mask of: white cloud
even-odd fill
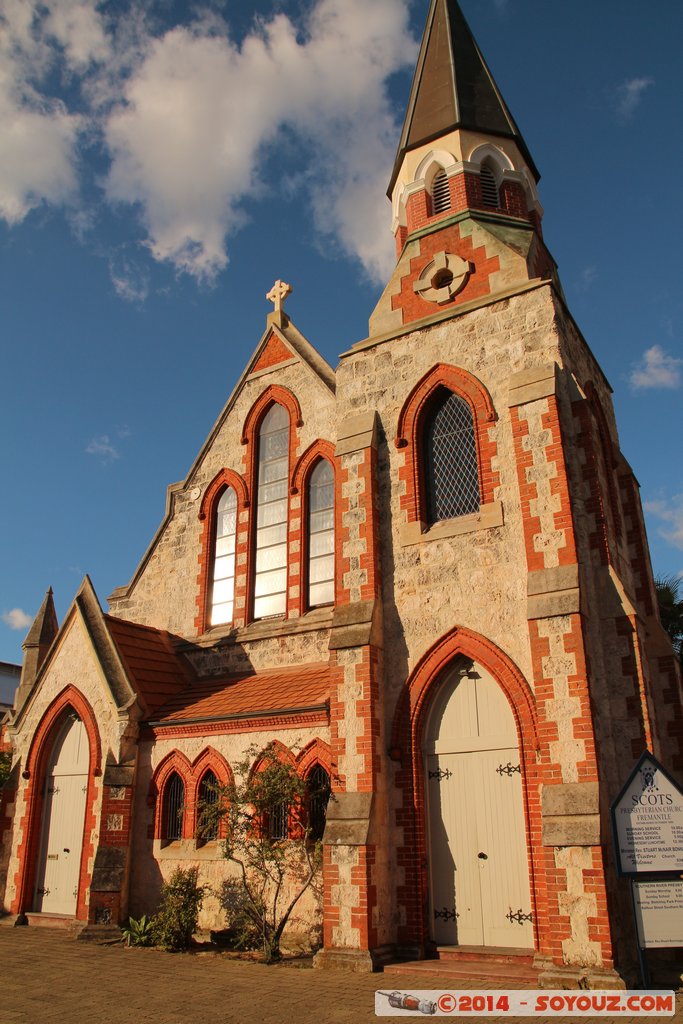
[[[683,494],[673,495],[670,499],[658,499],[644,502],[645,511],[666,525],[659,528],[658,533],[673,546],[683,550]]]
[[[655,345],[645,351],[640,362],[634,365],[629,379],[632,388],[636,390],[661,388],[659,389],[678,389],[683,381],[683,359],[669,355],[659,345]]]
[[[617,110],[621,117],[627,119],[633,114],[640,103],[644,93],[650,86],[654,85],[654,79],[650,77],[635,77],[622,83],[616,90]]]
[[[109,263],[109,273],[117,295],[124,300],[133,303],[144,303],[149,293],[149,276],[144,269],[125,258],[110,258]]]
[[[590,289],[597,277],[598,273],[597,268],[593,265],[587,265],[581,270],[577,287],[580,291],[584,292]]]
[[[297,137],[318,230],[336,237],[345,252],[358,256],[372,276],[381,277],[389,268],[392,243],[382,197],[389,175],[397,133],[384,88],[387,76],[414,60],[415,45],[407,30],[407,0],[319,0],[308,19],[306,37],[300,42],[295,25],[283,14],[259,25],[238,48],[213,22],[211,35],[203,25],[175,29],[152,42],[145,59],[125,87],[125,101],[112,112],[106,124],[106,139],[113,159],[106,189],[111,200],[139,205],[153,255],[198,278],[211,280],[227,263],[226,238],[243,223],[242,200],[264,190],[264,159],[283,132]]]
[[[32,617],[25,612],[20,608],[13,608],[8,612],[0,615],[0,619],[13,630],[26,630],[32,623]]]
[[[105,185],[107,201],[138,210],[151,256],[201,280],[212,281],[228,262],[228,238],[245,223],[244,200],[274,193],[284,198],[283,182],[272,175],[283,139],[308,200],[312,239],[335,242],[333,250],[357,258],[373,278],[385,278],[394,264],[388,205],[383,199],[399,130],[385,90],[388,76],[413,64],[417,46],[408,29],[408,0],[314,0],[300,25],[281,13],[257,21],[239,46],[232,40],[227,22],[207,6],[190,5],[193,23],[153,34],[149,4],[133,4],[129,10],[96,0],[0,0],[0,217],[16,225],[39,203],[71,204],[70,219],[82,238],[94,221],[92,209],[80,217],[76,205],[81,141],[100,139],[111,162]],[[120,297],[142,302],[148,286],[117,264],[110,275]],[[47,82],[67,81],[79,113],[45,91]]]
[[[85,449],[85,453],[101,457],[104,464],[117,460],[121,457],[120,453],[111,440],[109,435],[104,434],[95,436],[88,444]]]

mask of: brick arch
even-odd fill
[[[289,747],[277,739],[271,740],[255,758],[250,770],[250,776],[252,776],[261,770],[266,758],[266,752],[272,750],[276,755],[278,760],[289,763],[293,766],[296,766],[296,760],[295,756]]]
[[[407,513],[409,522],[426,521],[422,457],[422,440],[425,418],[434,395],[441,388],[447,389],[465,401],[472,412],[478,462],[481,505],[493,502],[495,488],[499,483],[499,475],[491,468],[497,452],[497,443],[490,438],[490,429],[497,417],[490,394],[481,381],[462,368],[440,363],[426,373],[411,391],[400,412],[395,443],[396,448],[405,451],[404,464],[399,471],[399,478],[405,482],[405,491],[400,500],[401,506]]]
[[[192,795],[193,770],[188,758],[181,751],[175,750],[167,755],[156,768],[150,783],[148,802],[153,804],[155,808],[154,819],[154,838],[162,839],[164,791],[170,776],[174,773],[178,774],[184,784],[185,806],[185,812],[183,816],[182,839],[190,838],[191,834],[188,810],[188,801]]]
[[[457,627],[436,642],[420,659],[407,681],[397,703],[392,728],[390,755],[397,764],[395,782],[402,795],[401,805],[396,814],[396,823],[403,831],[403,844],[397,848],[397,863],[404,871],[405,883],[398,888],[398,901],[405,911],[405,924],[400,927],[399,942],[425,944],[430,939],[426,911],[428,904],[428,842],[427,838],[422,736],[428,710],[448,667],[459,657],[469,658],[490,673],[506,695],[517,727],[523,780],[531,897],[534,904],[534,920],[537,937],[547,928],[546,908],[536,901],[538,893],[545,891],[545,868],[540,844],[541,828],[539,793],[540,778],[536,761],[540,744],[535,699],[522,673],[507,655],[488,639],[468,629]]]
[[[253,441],[261,422],[271,405],[280,404],[288,411],[292,425],[298,427],[303,426],[303,422],[300,404],[293,392],[283,386],[274,384],[267,387],[252,406],[245,420],[242,431],[241,443],[245,445]]]
[[[219,786],[226,787],[230,786],[235,782],[232,770],[225,758],[215,748],[208,746],[194,760],[191,767],[193,775],[192,790],[188,795],[187,806],[187,813],[190,818],[189,827],[193,836],[197,836],[198,826],[198,815],[200,786],[207,772],[212,771],[216,777]],[[219,821],[218,838],[224,838],[224,823]]]
[[[296,766],[297,772],[301,778],[305,778],[315,765],[318,764],[327,772],[330,777],[330,781],[332,781],[332,758],[330,746],[318,737],[311,741],[301,750],[296,759]]]
[[[292,475],[290,493],[295,494],[303,492],[308,476],[318,461],[322,458],[329,461],[334,471],[335,465],[335,447],[331,442],[324,440],[317,440],[311,444],[304,454],[300,457],[295,465]]]
[[[12,913],[24,913],[32,907],[42,828],[44,780],[48,762],[56,735],[69,711],[74,711],[84,724],[89,746],[89,766],[76,914],[77,920],[87,920],[88,910],[86,899],[90,885],[92,872],[88,870],[88,864],[92,862],[94,851],[92,839],[96,826],[95,804],[97,795],[97,780],[102,774],[102,751],[100,734],[94,710],[83,694],[74,685],[69,685],[53,700],[44,713],[32,739],[23,776],[28,780],[25,792],[25,812],[20,824],[22,839],[18,849],[19,868],[15,876],[16,896],[12,908]]]
[[[235,599],[246,591],[246,579],[244,575],[239,575],[239,555],[246,555],[248,548],[246,536],[240,542],[240,518],[242,511],[250,508],[250,498],[247,483],[241,475],[233,470],[225,468],[218,473],[207,487],[202,500],[198,517],[203,524],[200,537],[199,570],[197,577],[197,592],[195,626],[199,636],[210,628],[209,617],[209,605],[215,544],[215,526],[217,505],[224,490],[228,487],[233,487],[237,496],[237,539],[235,557]]]

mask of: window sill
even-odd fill
[[[231,625],[213,627],[188,646],[190,648],[201,646],[230,645],[256,639],[262,639],[279,636],[309,632],[330,627],[334,609],[334,605],[325,605],[307,612],[300,616],[288,618],[276,618],[265,620],[258,620],[238,629],[234,629]]]
[[[211,860],[223,860],[222,841],[211,841],[198,844],[196,839],[186,839],[170,842],[163,840],[155,839],[153,845],[153,856],[158,860],[190,860],[194,861]]]
[[[495,501],[481,507],[478,513],[471,514],[429,526],[419,521],[403,524],[399,531],[399,539],[402,546],[409,546],[462,535],[486,529],[498,527],[504,525],[504,519],[502,502]]]

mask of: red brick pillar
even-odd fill
[[[581,611],[577,549],[556,388],[557,369],[554,364],[517,373],[510,379],[510,406],[528,571],[527,612],[539,730],[539,771],[543,824],[540,845],[532,853],[543,863],[547,884],[547,901],[539,905],[538,938],[540,955],[550,965],[564,965],[569,972],[602,972],[612,970],[612,945],[600,827],[597,752]]]
[[[127,899],[128,867],[134,786],[134,767],[130,765],[108,765],[105,769],[103,784],[103,794],[98,845],[96,849],[90,892],[88,915],[88,925],[115,926],[124,923],[128,916]]]
[[[331,701],[331,733],[333,769],[333,794],[328,809],[324,846],[324,948],[315,960],[318,967],[341,966],[370,971],[383,938],[377,925],[378,887],[381,883],[377,846],[371,838],[373,821],[378,813],[378,781],[382,748],[380,741],[380,688],[382,644],[377,492],[377,422],[375,412],[349,418],[341,426],[335,455],[341,500],[337,509],[336,604],[330,640],[330,660],[334,682]]]

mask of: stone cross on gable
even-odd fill
[[[274,309],[276,313],[282,313],[282,308],[284,300],[294,291],[290,285],[278,279],[269,293],[265,297],[274,304]]]

